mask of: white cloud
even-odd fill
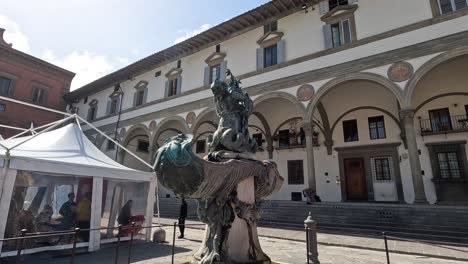
[[[127,58],[123,57],[117,57],[117,61],[125,66],[127,66],[130,62],[131,61]]]
[[[134,55],[135,55],[135,56],[140,54],[140,50],[136,48],[134,48],[131,50],[131,54]]]
[[[184,33],[185,31],[185,35],[177,38],[174,42],[174,44],[175,44],[179,43],[196,35],[210,28],[210,24],[204,24],[190,32],[188,32],[184,30],[179,30],[178,32]]]
[[[13,44],[13,48],[25,52],[29,52],[30,48],[28,39],[25,34],[22,33],[17,23],[10,19],[6,16],[2,14],[0,14],[0,27],[5,29],[4,38],[7,43],[9,43]]]
[[[83,51],[79,52],[75,51],[60,58],[55,55],[53,51],[47,49],[41,57],[45,60],[51,63],[76,73],[71,85],[71,90],[73,90],[91,82],[113,71],[117,62],[113,62],[105,56],[92,53],[93,52]]]

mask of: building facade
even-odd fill
[[[390,1],[356,0],[307,1],[297,0],[275,0],[225,22],[189,39],[132,64],[66,95],[74,110],[150,162],[155,152],[167,137],[180,133],[194,133],[193,151],[203,156],[207,150],[206,140],[218,125],[209,84],[216,78],[224,79],[228,68],[241,79],[243,87],[254,100],[255,110],[249,121],[250,132],[260,145],[258,158],[274,160],[285,180],[282,190],[270,199],[301,200],[303,188],[315,189],[322,200],[332,202],[353,201],[417,203],[455,203],[468,201],[468,161],[466,157],[468,132],[468,74],[468,2],[452,0],[394,0]],[[116,152],[115,146],[90,131],[88,136],[104,151],[126,165],[139,169],[146,169],[131,157]],[[162,188],[160,196],[172,195]]]
[[[66,111],[66,104],[63,96],[70,91],[70,84],[75,74],[71,72],[24,53],[13,48],[13,44],[8,44],[3,38],[4,29],[0,28],[0,96],[9,97],[18,100],[43,106],[62,111]],[[31,123],[35,126],[43,125],[55,121],[64,117],[61,115],[10,102],[0,101],[0,124],[10,126],[27,129],[31,127]],[[5,128],[0,128],[0,134],[4,137],[9,137],[22,131]]]

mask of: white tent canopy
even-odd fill
[[[51,130],[64,122],[75,117],[74,115],[68,118],[49,124],[49,128],[39,132],[30,130],[34,135],[0,140],[0,212],[9,212],[10,203],[17,176],[21,171],[28,171],[43,174],[47,174],[51,177],[63,176],[78,177],[92,177],[92,209],[90,223],[90,228],[96,229],[101,228],[104,192],[104,181],[112,180],[120,182],[137,183],[145,183],[148,187],[144,199],[146,203],[144,210],[146,230],[146,241],[150,240],[152,232],[151,228],[154,210],[155,192],[157,185],[156,175],[153,173],[140,171],[125,167],[104,154],[88,139],[77,124],[69,124],[63,127]],[[92,230],[90,236],[88,245],[90,252],[99,249],[101,242],[100,230]],[[0,238],[4,237],[8,213],[0,214]],[[28,248],[27,253],[40,252]],[[130,154],[127,149],[116,143],[121,148]],[[2,250],[2,242],[0,242],[0,255]],[[143,190],[137,190],[141,196]]]
[[[155,179],[155,175],[151,173],[134,170],[126,167],[114,161],[99,150],[84,134],[76,124],[69,124],[69,125],[34,136],[21,137],[12,139],[1,140],[0,144],[8,148],[14,147],[13,149],[9,150],[10,169],[38,171],[51,173],[83,175],[125,180],[127,179],[135,181],[148,181]],[[4,167],[7,156],[7,150],[0,147],[0,166]],[[24,143],[15,147],[16,145],[29,139]]]

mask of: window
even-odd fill
[[[277,46],[276,44],[269,47],[264,48],[264,68],[272,66],[277,64]]]
[[[277,31],[277,21],[273,21],[275,22],[272,22],[268,24],[264,25],[264,34],[265,34],[269,32],[273,32]]]
[[[10,92],[12,80],[4,77],[0,77],[0,96],[10,96]]]
[[[253,134],[252,137],[257,143],[257,145],[260,149],[262,146],[263,141],[262,137],[262,133],[255,133],[257,134]]]
[[[432,132],[449,131],[453,128],[452,127],[449,110],[448,108],[444,108],[442,109],[429,110],[430,121],[431,123]]]
[[[393,165],[392,158],[390,157],[372,157],[371,160],[372,170],[375,182],[376,181],[393,181]]]
[[[92,121],[96,119],[96,117],[97,107],[95,106],[90,106],[88,113],[88,121]]]
[[[329,10],[331,10],[337,7],[337,6],[344,5],[348,5],[348,0],[330,0],[328,1],[329,3]]]
[[[138,140],[137,149],[137,151],[145,152],[149,152],[149,142],[147,141],[142,140]]]
[[[468,118],[468,105],[465,105],[465,113],[467,116]]]
[[[84,99],[84,102],[82,103],[86,104],[88,101],[88,97],[87,95]]]
[[[217,44],[215,48],[216,53],[217,52],[220,52],[220,44]]]
[[[359,139],[358,135],[357,120],[355,119],[353,120],[351,120],[343,121],[343,128],[344,140],[345,142],[349,142],[358,141]]]
[[[177,68],[181,68],[181,60],[178,60],[177,63]]]
[[[206,141],[204,140],[197,140],[196,145],[196,152],[197,154],[204,153],[205,153],[206,149]]]
[[[114,150],[115,148],[115,143],[109,140],[107,141],[107,145],[106,149],[109,150]]]
[[[288,148],[290,144],[289,145],[290,141],[289,134],[289,129],[286,129],[278,131],[279,148]]]
[[[438,1],[440,13],[443,15],[451,12],[465,8],[468,6],[468,0],[440,0]]]
[[[332,46],[334,48],[338,47],[342,45],[351,43],[351,32],[350,23],[349,19],[346,19],[334,24],[331,24]]]
[[[439,152],[437,153],[437,157],[438,167],[441,179],[458,179],[462,177],[460,166],[458,152],[452,151],[448,151],[450,152]]]
[[[6,105],[4,104],[0,104],[0,112],[5,112],[6,110]]]
[[[33,89],[32,102],[37,103],[45,103],[46,99],[45,97],[46,93],[46,91],[44,89],[40,88],[35,88]]]
[[[115,97],[117,98],[112,98],[111,100],[109,114],[113,114],[117,113],[119,109],[118,108],[119,97]]]
[[[155,77],[157,77],[161,76],[161,71],[158,71],[155,73]]]
[[[210,69],[209,83],[211,84],[212,83],[220,77],[220,74],[221,68],[220,64],[216,64],[218,65],[211,66]]]
[[[293,185],[300,184],[304,184],[304,176],[303,161],[301,160],[289,160],[287,164],[288,170],[288,184]]]
[[[143,89],[136,91],[136,101],[135,106],[139,106],[144,104],[144,95],[145,93],[144,89]]]
[[[169,80],[168,94],[169,98],[171,96],[173,96],[177,94],[177,84],[178,86],[177,82],[178,82],[176,77],[175,79]]]
[[[370,117],[368,118],[369,128],[370,139],[373,140],[378,139],[382,139],[386,138],[385,126],[384,121],[384,117],[382,116],[377,116],[375,117]]]

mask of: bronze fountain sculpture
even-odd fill
[[[154,168],[158,178],[161,183],[179,196],[196,199],[198,203],[198,213],[200,220],[206,224],[205,236],[201,248],[194,256],[194,263],[206,264],[219,263],[271,263],[270,259],[261,249],[257,233],[257,223],[260,217],[257,206],[258,202],[281,188],[283,180],[276,168],[276,164],[270,161],[256,161],[255,153],[257,149],[257,142],[250,137],[248,130],[248,119],[253,110],[253,102],[240,86],[240,81],[227,69],[227,75],[231,79],[227,82],[217,80],[211,85],[217,114],[220,119],[218,127],[212,137],[208,140],[209,154],[203,159],[192,153],[192,135],[181,134],[167,139],[165,143],[156,153]]]

